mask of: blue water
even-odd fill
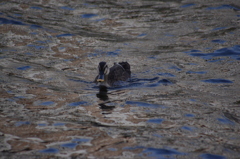
[[[190,4],[186,4],[179,7],[182,8],[186,8],[191,7],[196,5],[193,3],[188,3]]]
[[[195,99],[189,99],[189,101],[194,102],[198,101]]]
[[[136,146],[132,147],[124,147],[123,150],[134,150],[141,149],[145,149],[145,147],[141,146]]]
[[[75,9],[72,8],[67,6],[61,6],[63,7],[59,7],[62,9],[71,11]]]
[[[195,117],[195,115],[193,114],[186,114],[183,116],[188,117]]]
[[[172,149],[156,148],[146,148],[146,149],[142,151],[142,153],[144,156],[156,158],[175,158],[174,156],[178,155],[182,155],[185,153],[182,153],[176,150]]]
[[[217,31],[226,29],[228,27],[215,27],[217,28],[213,28],[212,31]]]
[[[30,122],[28,121],[18,121],[20,122],[16,122],[15,125],[17,127],[24,125],[30,125]]]
[[[218,155],[210,154],[206,153],[208,154],[203,154],[199,156],[203,159],[226,159],[226,157]]]
[[[42,102],[37,105],[46,106],[47,106],[55,104],[55,102],[51,101],[44,101],[46,102]]]
[[[148,34],[143,33],[141,34],[139,34],[138,37],[143,37],[147,35]]]
[[[40,123],[40,124],[37,125],[41,127],[47,126],[48,125],[44,123]]]
[[[190,74],[206,74],[208,72],[206,71],[188,71],[185,73]]]
[[[109,51],[107,52],[100,50],[96,50],[94,53],[90,53],[86,56],[90,57],[103,56],[108,56],[115,57],[119,56],[121,51],[123,51],[121,49],[117,49],[113,51]]]
[[[43,27],[39,25],[33,24],[31,26],[30,24],[30,29],[42,29]],[[35,33],[33,34],[37,34],[39,33]]]
[[[67,33],[65,34],[61,34],[55,36],[57,37],[63,37],[70,36],[74,36],[74,34]]]
[[[226,42],[225,40],[217,39],[216,40],[212,40],[213,43],[217,43],[222,44]]]
[[[169,69],[172,69],[177,71],[181,71],[182,69],[176,66],[170,66]]]
[[[210,10],[214,10],[227,9],[233,9],[239,11],[240,9],[240,8],[235,7],[231,5],[226,5],[228,4],[214,7],[209,7],[205,9]]]
[[[99,15],[90,13],[88,14],[83,14],[82,13],[81,18],[91,18]]]
[[[199,51],[197,52],[192,50],[190,51],[184,52],[190,54],[191,56],[202,57],[204,59],[210,59],[214,57],[216,57],[227,56],[232,58],[238,60],[238,59],[240,56],[240,45],[234,45],[236,46],[225,48],[220,49],[213,51],[215,52],[209,53],[201,53],[201,51]]]
[[[7,24],[20,25],[26,25],[20,21],[12,20],[4,18],[1,18],[0,16],[0,24]]]
[[[16,68],[19,70],[24,70],[22,71],[30,69],[32,67],[30,66],[24,66]]]
[[[67,144],[62,144],[61,147],[70,148],[74,148],[79,144],[75,143],[65,143]]]
[[[161,76],[170,77],[174,77],[176,76],[170,73],[158,73],[157,75]]]
[[[30,9],[42,10],[42,8],[41,7],[33,6],[29,8],[32,8]]]
[[[225,124],[233,125],[236,124],[232,121],[226,118],[219,118],[217,119],[220,123]]]
[[[150,119],[147,121],[148,123],[161,124],[164,120],[165,119],[158,118],[156,119]]]
[[[85,101],[80,101],[78,102],[74,102],[67,105],[69,106],[75,106],[86,105],[88,103]]]
[[[38,152],[45,153],[58,153],[60,151],[58,149],[52,148],[46,148],[48,149],[41,150]]]
[[[203,80],[203,82],[217,84],[223,84],[234,83],[230,80],[222,79],[206,79],[208,80]]]
[[[57,123],[54,123],[53,126],[65,126],[65,123],[59,123],[61,122]]]
[[[183,126],[182,125],[181,129],[189,131],[192,131],[196,129],[195,127]]]

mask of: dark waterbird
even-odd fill
[[[98,66],[98,74],[94,81],[96,83],[100,86],[104,86],[109,87],[115,86],[122,82],[123,81],[127,81],[131,76],[130,66],[128,62],[124,62],[114,63],[114,67],[113,65],[109,70],[109,68],[106,62],[100,62]]]

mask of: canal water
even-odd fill
[[[232,0],[206,0],[202,1],[194,0],[128,0],[111,1],[101,0],[68,1],[62,0],[39,0],[35,1],[21,0],[2,0],[0,4],[0,135],[0,154],[2,158],[164,158],[237,159],[240,155],[240,36],[240,1]],[[116,62],[126,61],[131,65],[132,77],[127,81],[122,83],[118,86],[100,90],[93,81],[98,73],[97,68],[100,61],[107,61],[109,68]]]

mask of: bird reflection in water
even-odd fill
[[[116,107],[114,106],[109,106],[105,104],[109,103],[111,102],[107,100],[109,99],[107,93],[108,91],[106,86],[99,86],[99,93],[96,94],[96,96],[101,100],[105,102],[99,104],[99,108],[103,110],[104,111],[111,111]]]
[[[99,99],[103,101],[107,101],[109,99],[107,93],[108,91],[106,86],[99,86],[99,93],[96,94],[96,95]]]

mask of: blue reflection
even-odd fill
[[[62,9],[71,11],[74,10],[73,8],[65,6],[61,7],[60,8]]]
[[[41,127],[47,126],[48,125],[44,123],[40,123],[40,124],[37,125]]]
[[[190,74],[206,74],[208,72],[204,71],[188,71],[185,73]]]
[[[181,71],[182,69],[176,66],[173,66],[169,67],[169,69],[173,69],[177,71]]]
[[[16,69],[21,70],[27,70],[31,68],[31,66],[21,66],[23,67],[19,67]]]
[[[216,40],[212,40],[213,43],[217,43],[222,44],[226,42],[225,40],[217,39]]]
[[[228,124],[233,125],[236,124],[232,121],[226,118],[218,118],[217,120],[223,124]]]
[[[95,14],[92,14],[90,13],[88,14],[83,14],[82,13],[81,18],[91,18],[99,15]]]
[[[232,81],[224,79],[206,79],[208,80],[203,80],[203,82],[212,83],[216,84],[225,83],[234,83]]]
[[[166,79],[162,79],[154,83],[152,82],[154,81],[149,81],[150,84],[148,84],[147,83],[146,87],[156,87],[160,85],[167,85],[172,84],[172,82]],[[147,80],[146,78],[145,80]],[[154,79],[155,79],[155,78],[154,77]],[[157,77],[157,79],[158,79],[158,78]],[[152,83],[150,83],[150,82],[151,82]],[[141,85],[141,84],[140,83],[140,85]]]
[[[171,158],[176,155],[183,155],[184,153],[179,152],[176,150],[172,149],[156,148],[148,148],[144,150],[142,151],[144,152],[142,152],[144,156],[158,158]]]
[[[218,155],[208,154],[203,154],[199,156],[203,159],[226,159],[226,157]]]
[[[220,5],[222,6],[212,7],[205,8],[208,10],[213,10],[226,9],[231,9],[238,10],[239,12],[240,8],[235,7],[230,5]]]
[[[65,143],[67,144],[62,144],[61,147],[70,148],[74,148],[79,144],[75,143]]]
[[[22,125],[30,125],[30,122],[28,121],[18,121],[20,122],[16,122],[15,125],[17,127],[21,126]]]
[[[144,33],[141,34],[139,34],[138,37],[142,37],[148,35]]]
[[[41,7],[33,6],[29,8],[32,8],[30,9],[42,10],[42,8]]]
[[[74,102],[67,105],[69,106],[73,106],[86,105],[88,103],[85,101],[80,101],[78,102]]]
[[[176,76],[170,73],[158,73],[158,75],[168,77],[174,77]]]
[[[201,52],[203,51],[193,49],[193,50],[183,52],[186,53],[194,53]]]
[[[106,18],[101,18],[99,19],[93,20],[97,22],[106,20]]]
[[[191,3],[187,4],[180,6],[180,8],[185,8],[190,7],[196,5],[194,3]]]
[[[58,153],[60,151],[57,149],[53,148],[49,148],[47,149],[41,150],[38,152],[45,153]]]
[[[204,59],[210,59],[214,57],[227,56],[231,57],[236,59],[239,58],[240,54],[240,45],[235,45],[235,46],[227,48],[224,48],[216,50],[212,53],[201,53],[189,51],[184,53],[188,53],[192,56],[202,57]]]
[[[106,55],[109,56],[118,56],[119,54],[119,52],[113,51],[109,51],[111,52],[106,52]]]
[[[124,147],[123,150],[134,150],[146,148],[142,146],[136,146],[134,147]]]
[[[54,123],[53,126],[65,126],[65,123]]]
[[[67,33],[69,34],[60,34],[55,36],[58,37],[63,37],[70,36],[74,36],[74,34]]]
[[[22,15],[23,14],[19,14],[15,13],[14,15],[18,17],[21,17]]]
[[[96,50],[96,53],[89,53],[88,56],[90,57],[94,57],[99,55],[103,55],[115,57],[119,55],[122,50],[120,49],[115,49],[117,50],[105,52],[101,50]]]
[[[211,30],[216,31],[226,29],[226,27],[218,27]]]
[[[166,79],[162,79],[158,81],[159,84],[168,85],[168,84],[172,84],[172,82]]]
[[[45,106],[52,105],[56,102],[50,101],[47,101],[43,102],[37,105]]]
[[[160,118],[159,118],[157,119],[149,119],[147,122],[149,123],[160,124],[165,120]]]
[[[195,117],[195,115],[193,114],[185,114],[185,117]]]
[[[189,131],[194,131],[192,130],[197,129],[195,127],[183,126],[182,125],[181,129]]]
[[[156,56],[150,56],[147,58],[152,59],[156,59]]]
[[[25,24],[19,21],[6,19],[7,18],[0,18],[0,24],[7,24],[20,25],[25,25]]]
[[[31,26],[30,24],[30,29],[39,29],[44,28],[42,26],[34,24],[32,24]]]

